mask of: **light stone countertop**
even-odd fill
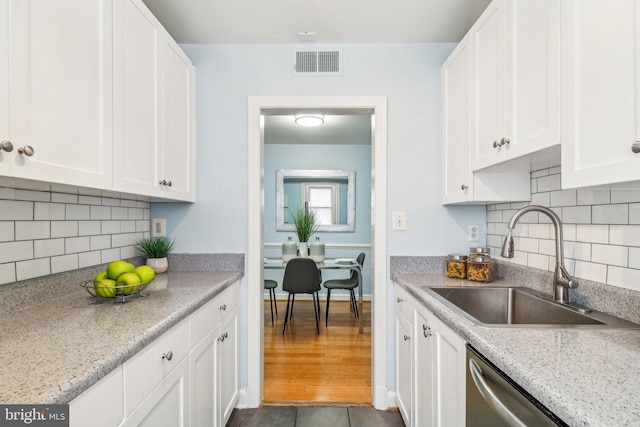
[[[457,286],[474,284],[464,280],[449,279],[440,273],[396,273],[393,277],[396,282],[408,291],[439,318],[505,373],[570,426],[640,426],[640,330],[626,330],[490,328],[477,326],[455,313],[443,304],[422,290],[420,286]],[[521,284],[504,280],[498,280],[487,285],[496,286],[520,286]]]
[[[89,305],[90,295],[78,286],[79,290],[53,299],[0,315],[0,403],[39,404],[67,403],[131,357],[184,318],[192,313],[241,277],[242,271],[171,271],[159,275],[146,289],[147,297],[123,303],[108,303],[97,305]]]

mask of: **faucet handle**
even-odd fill
[[[579,281],[578,281],[570,275],[569,274],[566,269],[563,265],[559,265],[559,269],[563,278],[563,279],[560,284],[565,287],[569,289],[574,289],[578,287],[579,285]]]

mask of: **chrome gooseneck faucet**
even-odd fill
[[[521,216],[529,212],[540,212],[548,216],[554,225],[556,246],[556,265],[554,275],[554,300],[566,303],[569,303],[569,289],[577,288],[580,283],[569,275],[564,265],[562,224],[558,216],[551,210],[545,207],[537,205],[531,205],[520,209],[512,217],[508,224],[508,232],[503,245],[501,255],[506,258],[513,258],[514,254],[514,243],[512,235],[512,231]]]

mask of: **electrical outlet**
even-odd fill
[[[392,220],[393,222],[392,229],[396,231],[403,231],[407,229],[406,222],[406,212],[393,212],[392,215]]]
[[[166,219],[164,218],[155,218],[151,220],[151,236],[154,237],[166,237]]]
[[[477,225],[469,225],[468,228],[468,241],[476,242],[479,241],[479,226]]]

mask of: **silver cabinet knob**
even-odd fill
[[[34,152],[35,152],[33,148],[31,146],[27,145],[25,146],[17,149],[19,154],[29,156],[33,156]]]
[[[226,304],[223,305],[219,307],[221,309],[219,310],[226,311]]]
[[[165,359],[169,361],[171,360],[173,356],[172,351],[170,351],[162,355],[162,359]]]
[[[13,149],[13,145],[10,141],[6,140],[5,140],[0,143],[0,151],[2,151],[11,152]]]
[[[637,141],[633,143],[631,147],[631,151],[634,153],[640,153],[640,141]]]
[[[461,186],[461,190],[467,190],[469,188],[468,185],[466,185],[462,184]]]
[[[172,182],[170,181],[169,181],[165,184],[170,187],[172,186]]]
[[[228,334],[226,331],[224,334],[217,338],[218,341],[223,342],[224,342],[225,339],[228,338]]]
[[[426,325],[428,324],[423,324],[423,331],[424,337],[428,337],[432,335],[434,334],[431,331],[430,326]]]
[[[410,336],[404,335],[404,341],[406,341],[410,340]]]
[[[170,181],[168,181],[164,179],[158,182],[160,183],[158,184],[171,187],[172,186],[172,182]]]
[[[401,297],[400,299],[398,296],[397,301],[397,303],[399,303],[403,301]]]
[[[500,146],[505,145],[510,143],[510,140],[505,138],[502,138],[500,142]]]
[[[500,142],[499,144],[498,141],[494,141],[493,143],[493,147],[496,148],[500,146]]]

